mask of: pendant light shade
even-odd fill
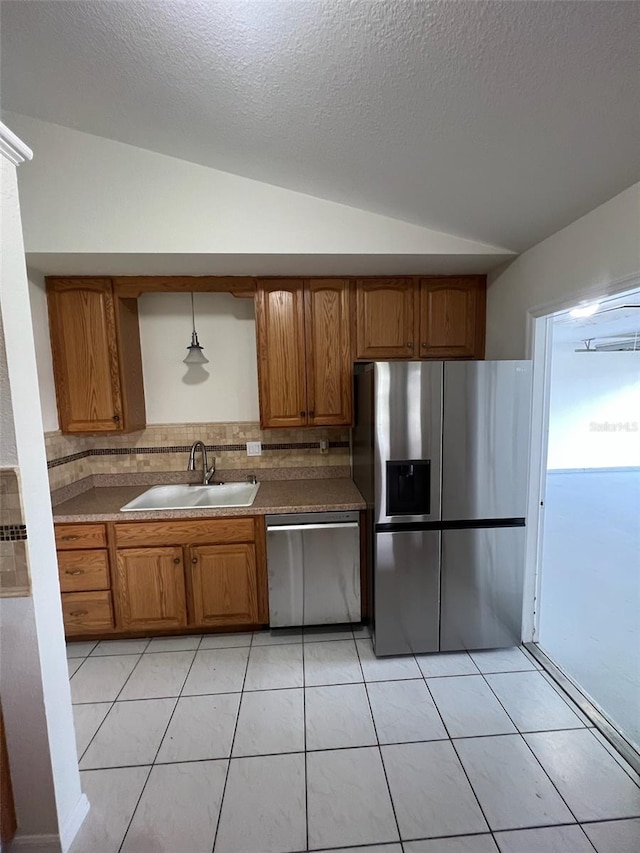
[[[188,365],[204,364],[209,363],[203,352],[203,348],[199,343],[195,325],[194,296],[193,291],[191,294],[192,320],[192,331],[191,342],[188,348],[188,353],[183,362]]]

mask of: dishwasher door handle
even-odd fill
[[[300,532],[317,530],[346,529],[354,529],[359,527],[359,522],[350,522],[342,523],[339,522],[335,523],[302,524],[296,525],[279,525],[267,526],[267,532]]]

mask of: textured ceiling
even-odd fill
[[[537,242],[640,179],[640,2],[482,2],[454,2],[274,0],[162,2],[18,2],[3,0],[2,11],[2,104],[6,109],[464,237],[519,250]]]

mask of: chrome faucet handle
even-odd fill
[[[257,484],[257,478],[255,474],[248,474],[246,478],[249,483],[252,484]]]
[[[205,484],[209,484],[212,477],[214,476],[215,472],[215,462],[210,468],[206,470],[204,481],[205,481]]]

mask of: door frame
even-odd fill
[[[548,441],[549,407],[551,386],[552,324],[554,316],[568,311],[581,302],[601,301],[640,287],[640,276],[636,274],[611,282],[593,286],[579,293],[564,296],[527,311],[526,357],[532,360],[532,398],[528,493],[527,502],[523,609],[522,616],[522,643],[534,643],[538,641],[539,631],[539,606],[541,583],[541,559],[544,530],[544,503]]]

